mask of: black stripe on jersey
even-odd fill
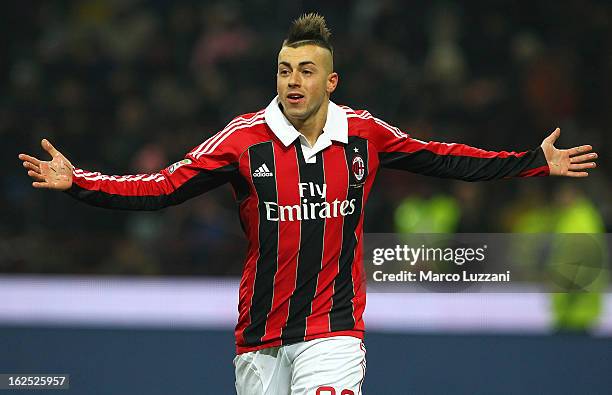
[[[330,331],[336,331],[354,329],[353,307],[352,300],[354,296],[352,270],[357,242],[356,231],[361,215],[365,180],[368,174],[368,157],[367,140],[352,135],[345,147],[345,155],[347,164],[349,181],[347,196],[348,201],[354,200],[355,208],[354,212],[344,218],[341,253],[339,260],[339,272],[335,280],[330,317]],[[362,179],[358,179],[359,171],[363,167]],[[361,157],[362,163],[356,158]]]
[[[273,297],[274,276],[277,270],[278,244],[278,222],[267,220],[265,202],[277,203],[276,174],[273,146],[273,142],[267,142],[250,147],[248,152],[249,156],[251,175],[258,199],[259,219],[259,256],[257,260],[253,294],[249,311],[250,317],[250,324],[244,329],[244,337],[246,344],[252,345],[260,343],[261,339],[265,333],[267,316],[271,310]],[[253,176],[254,172],[260,176]]]
[[[303,156],[299,141],[297,139],[295,147],[298,159],[300,183],[306,184],[301,199],[302,206],[306,206],[309,210],[303,210],[300,234],[301,234],[296,279],[296,287],[290,299],[288,316],[286,325],[283,329],[281,338],[285,341],[293,342],[303,340],[306,330],[306,318],[310,315],[313,301],[316,291],[318,276],[320,272],[323,251],[325,219],[318,216],[319,208],[314,209],[315,213],[311,212],[312,203],[321,203],[325,201],[324,197],[320,196],[325,180],[322,151],[316,155],[316,163],[306,163]],[[310,187],[314,188],[314,196],[312,191]]]
[[[90,190],[79,187],[76,183],[73,183],[71,188],[64,192],[79,200],[90,205],[105,208],[123,210],[134,210],[151,211],[160,209],[169,206],[179,204],[191,198],[204,193],[228,182],[235,178],[238,174],[238,166],[236,162],[214,170],[202,170],[171,193],[167,194],[142,196],[134,196],[113,194],[96,190]]]
[[[460,179],[466,181],[482,181],[517,176],[524,171],[547,165],[544,155],[539,155],[538,150],[530,151],[521,157],[511,156],[504,158],[484,158],[456,155],[441,155],[425,149],[410,153],[396,152],[380,153],[381,166],[387,168],[411,171],[417,173],[436,177]]]

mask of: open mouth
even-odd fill
[[[304,98],[304,96],[300,94],[296,93],[292,93],[287,95],[287,99],[289,103],[293,104],[297,104],[301,102]]]

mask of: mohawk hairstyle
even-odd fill
[[[284,41],[282,45],[294,48],[306,45],[316,45],[328,49],[333,55],[333,49],[330,43],[331,32],[327,27],[324,17],[316,13],[307,13],[309,14],[304,14],[297,19],[293,21],[289,30],[287,38]]]

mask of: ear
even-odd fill
[[[327,93],[331,94],[336,88],[339,80],[339,76],[336,72],[332,72],[332,73],[328,75],[327,81],[326,88]]]

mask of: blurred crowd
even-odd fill
[[[41,155],[40,139],[47,136],[76,166],[109,174],[154,172],[182,158],[185,153],[225,126],[234,116],[264,108],[275,95],[276,56],[291,21],[304,12],[317,11],[325,16],[331,29],[340,84],[331,100],[358,109],[363,108],[419,139],[464,143],[492,150],[524,150],[534,148],[558,125],[563,130],[558,147],[591,143],[600,155],[599,166],[587,180],[533,179],[472,183],[436,179],[395,171],[381,171],[366,211],[365,230],[373,233],[398,231],[396,207],[409,198],[421,204],[450,198],[453,222],[445,231],[476,232],[519,232],[522,213],[559,208],[579,198],[593,207],[606,232],[612,231],[611,139],[612,103],[612,4],[606,1],[574,0],[563,2],[405,2],[397,0],[305,1],[189,1],[85,0],[76,2],[52,1],[23,1],[3,6],[0,27],[0,124],[2,173],[0,181],[0,272],[239,275],[246,246],[228,185],[183,204],[154,213],[120,212],[87,207],[64,194],[33,190],[16,156],[20,151]],[[554,231],[554,225],[536,230]]]

